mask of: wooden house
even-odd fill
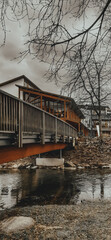
[[[85,118],[84,117],[83,113],[81,111],[78,106],[73,99],[69,97],[43,91],[39,89],[35,89],[29,88],[23,86],[17,85],[17,86],[19,89],[19,99],[21,96],[21,92],[23,95],[23,100],[29,103],[33,104],[38,107],[56,116],[70,124],[75,127],[78,131],[79,132],[81,131],[81,127],[84,134],[86,131],[86,129],[83,124],[81,125],[81,119]],[[87,135],[86,133],[85,135]]]
[[[35,84],[29,79],[24,75],[21,75],[21,76],[14,78],[4,82],[0,83],[0,89],[8,93],[13,95],[14,96],[18,97],[18,87],[17,89],[16,84],[18,84],[22,86],[24,86],[29,88],[40,89],[35,85],[37,84]],[[21,93],[21,99],[23,98]]]

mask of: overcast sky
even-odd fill
[[[25,75],[27,77],[42,89],[48,91],[58,93],[60,92],[60,86],[57,87],[54,83],[55,82],[47,82],[46,78],[44,76],[48,68],[47,64],[41,62],[40,63],[38,59],[32,59],[32,57],[28,56],[20,62],[20,59],[14,59],[19,56],[19,52],[24,50],[25,49],[24,42],[26,42],[26,38],[25,35],[27,32],[27,25],[25,21],[20,24],[21,23],[12,21],[8,21],[6,26],[7,28],[7,37],[5,46],[3,46],[0,50],[0,83],[19,76],[21,75]],[[86,21],[85,27],[88,27],[91,23],[94,20],[95,16],[93,9],[90,9],[90,17],[88,21]],[[68,22],[67,20],[67,24],[68,30],[70,26],[70,32],[74,31],[74,26],[72,25],[71,27],[70,22],[70,18]],[[78,21],[78,25],[76,22],[76,29],[78,29],[82,28],[81,21]]]
[[[39,62],[38,58],[33,60],[31,56],[27,56],[25,59],[20,62],[20,59],[16,59],[19,55],[20,51],[25,49],[24,43],[25,39],[24,35],[26,31],[25,27],[27,26],[25,24],[21,26],[20,27],[19,23],[10,22],[7,26],[7,37],[5,46],[4,46],[0,48],[0,83],[19,76],[21,75],[25,75],[27,77],[42,89],[44,90],[53,92],[58,93],[60,92],[60,87],[55,86],[54,83],[50,82],[50,83],[45,79],[44,75],[48,68],[47,69],[47,64],[46,64],[42,62]]]
[[[0,49],[0,83],[4,82],[13,78],[15,78],[21,75],[24,75],[37,85],[40,89],[51,92],[59,94],[61,89],[60,86],[61,85],[57,86],[52,82],[48,82],[44,75],[48,69],[48,65],[42,62],[41,62],[37,59],[32,59],[32,56],[29,55],[22,60],[17,58],[18,57],[20,52],[26,49],[24,44],[26,40],[25,34],[27,33],[27,25],[25,21],[22,21],[21,25],[19,22],[8,21],[7,26],[7,35],[6,44],[2,47]],[[96,13],[94,8],[88,8],[88,12],[86,12],[87,17],[85,19],[86,21],[81,22],[81,18],[76,24],[73,20],[72,23],[70,17],[67,22],[67,28],[69,32],[73,35],[72,33],[82,29],[88,28],[96,18]],[[76,101],[79,96],[77,92],[77,98],[74,97]],[[80,96],[82,95],[80,90]],[[95,30],[96,32],[96,27]],[[109,100],[108,103],[109,105]]]

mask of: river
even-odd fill
[[[83,170],[79,171],[65,170],[56,170],[44,169],[28,170],[23,170],[0,170],[0,210],[16,206],[20,207],[37,204],[38,205],[57,204],[61,205],[62,204],[77,204],[86,200],[91,200],[93,201],[99,199],[106,199],[111,200],[111,170],[89,170],[85,171]]]

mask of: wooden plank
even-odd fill
[[[24,89],[20,88],[20,91],[26,92],[32,94],[38,95],[39,96],[46,97],[48,99],[53,99],[59,101],[63,101],[64,103],[64,99],[62,98],[50,95],[41,93],[34,91],[34,89]],[[67,102],[71,102],[71,100],[66,99],[65,101]]]

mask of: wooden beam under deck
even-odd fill
[[[50,95],[49,94],[40,92],[34,91],[35,90],[30,88],[28,89],[24,89],[20,87],[19,90],[25,93],[29,93],[36,96],[37,94],[37,96],[41,96],[47,98],[47,99],[51,99],[59,101],[64,102],[64,101],[69,103],[72,101],[68,99],[65,99],[61,97]]]
[[[44,144],[46,145],[38,144],[30,144],[24,145],[24,147],[23,148],[11,147],[4,147],[0,148],[0,164],[13,161],[18,159],[27,157],[33,155],[39,154],[42,153],[56,150],[63,149],[68,145],[64,143],[55,143],[57,144],[49,143]]]

